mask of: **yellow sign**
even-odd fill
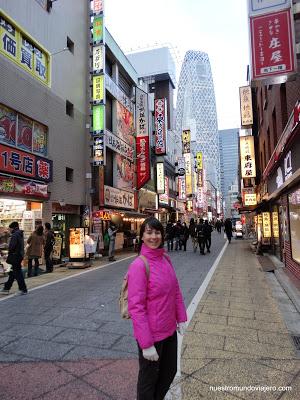
[[[273,236],[275,238],[279,238],[279,227],[278,212],[276,211],[274,212],[272,212],[272,220]]]
[[[50,86],[50,54],[27,33],[21,28],[9,17],[1,11],[0,14],[0,53],[7,57],[20,67],[42,82]]]
[[[270,213],[268,212],[264,212],[262,213],[263,229],[263,237],[266,238],[270,238],[271,236],[271,228]]]
[[[257,223],[260,225],[262,225],[262,216],[260,213],[257,217]]]
[[[193,193],[192,178],[192,166],[191,153],[187,153],[189,154],[184,154],[185,161],[186,179],[186,194],[187,196],[192,194]]]
[[[96,102],[102,102],[104,99],[104,75],[99,75],[101,76],[93,76],[93,101]]]
[[[245,206],[249,206],[256,205],[257,203],[257,201],[256,194],[251,194],[245,193],[244,198],[244,204]]]
[[[197,169],[198,171],[203,169],[203,157],[202,152],[197,152],[196,157],[197,165]]]
[[[188,200],[186,204],[187,206],[187,210],[188,212],[192,212],[193,210],[193,201],[192,200]]]
[[[249,86],[239,87],[240,97],[240,105],[241,119],[241,123],[242,127],[244,126],[248,126],[253,124],[253,115],[252,102],[252,98],[251,87]]]
[[[254,146],[254,137],[252,136],[241,136],[240,139],[241,164],[242,178],[247,178],[256,177],[255,155]]]

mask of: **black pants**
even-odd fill
[[[158,362],[146,360],[143,356],[141,348],[139,346],[139,371],[137,387],[137,400],[163,400],[177,372],[177,331],[173,335],[159,342],[155,342],[155,347],[159,356]]]
[[[53,262],[51,256],[51,251],[45,250],[44,249],[44,254],[46,265],[46,272],[53,272]]]
[[[185,252],[186,250],[187,241],[185,238],[182,242],[182,243],[184,250]]]
[[[12,286],[15,279],[16,279],[18,284],[19,290],[28,292],[27,291],[27,289],[22,271],[21,265],[21,261],[19,264],[13,265],[9,273],[8,280],[5,282],[4,287],[5,290],[10,290]]]
[[[206,239],[202,238],[198,240],[199,244],[200,254],[204,254],[205,246],[205,240]]]
[[[38,258],[34,258],[35,265],[34,266],[34,276],[37,276],[38,274],[39,265],[39,261]],[[28,259],[28,277],[31,277],[32,275],[32,263],[33,259]]]
[[[208,252],[209,250],[210,252],[211,242],[211,237],[207,237],[205,241],[206,247]]]
[[[169,238],[171,239],[167,239],[167,243],[168,251],[171,251],[169,250],[173,251],[173,238]]]

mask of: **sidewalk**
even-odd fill
[[[79,274],[85,271],[101,267],[108,264],[113,264],[113,262],[109,262],[108,257],[103,257],[95,260],[91,260],[91,266],[87,268],[81,269],[83,268],[75,269],[69,269],[67,265],[60,264],[58,267],[54,265],[54,269],[52,273],[42,273],[36,277],[27,278],[27,272],[26,275],[25,280],[28,290],[38,287],[72,276]],[[115,257],[117,261],[121,260],[128,257],[137,255],[132,251],[123,251],[116,254]],[[17,294],[18,290],[18,285],[16,281],[15,281],[9,293],[9,295]],[[1,277],[1,283],[0,287],[4,287],[1,285],[7,280],[7,276],[5,277]],[[5,297],[7,297],[7,295],[0,295],[0,300]],[[39,267],[45,270],[45,266],[42,265]]]
[[[280,399],[287,400],[300,398],[300,359],[296,356],[296,351],[264,273],[261,268],[256,256],[250,250],[249,242],[233,240],[228,246],[204,294],[190,323],[188,331],[183,340],[181,364],[181,370],[182,376],[177,388],[173,387],[172,392],[181,392],[181,400],[216,399]],[[284,392],[280,387],[291,386],[291,391]]]

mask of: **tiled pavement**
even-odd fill
[[[176,400],[221,399],[272,399],[295,400],[300,398],[300,363],[264,272],[262,271],[255,255],[250,252],[247,241],[233,241],[227,248],[190,323],[188,331],[183,341],[181,364],[181,375],[173,386],[168,399]],[[8,356],[0,352],[0,384],[0,400],[54,399],[133,400],[137,376],[137,360],[128,356],[122,359],[112,359],[109,352],[107,358],[97,356],[97,343],[107,347],[114,339],[113,334],[93,335],[93,327],[82,336],[73,328],[78,328],[78,315],[70,315],[67,320],[56,318],[51,326],[41,325],[39,332],[29,330],[18,343],[19,348]],[[68,351],[69,342],[78,343],[84,340],[92,343],[94,354],[72,354],[78,349]],[[13,336],[19,333],[8,331],[6,336],[2,334],[0,347],[8,349]],[[54,348],[50,341],[48,349],[43,340],[43,347],[39,347],[39,335],[57,339]],[[31,354],[26,351],[27,338],[34,334],[36,348],[29,347]],[[280,386],[290,386],[292,391],[287,392],[279,391]],[[41,307],[39,318],[43,319],[43,307]],[[64,361],[58,361],[60,354],[64,354]],[[37,361],[41,357],[50,361]],[[121,348],[126,347],[126,343],[122,343]]]

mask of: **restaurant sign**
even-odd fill
[[[247,178],[256,177],[255,157],[254,146],[254,137],[252,136],[242,136],[244,137],[240,137],[240,142],[241,164],[241,168],[242,178]]]
[[[104,201],[105,205],[115,207],[125,208],[128,209],[134,209],[134,193],[123,190],[108,186],[104,185]]]

